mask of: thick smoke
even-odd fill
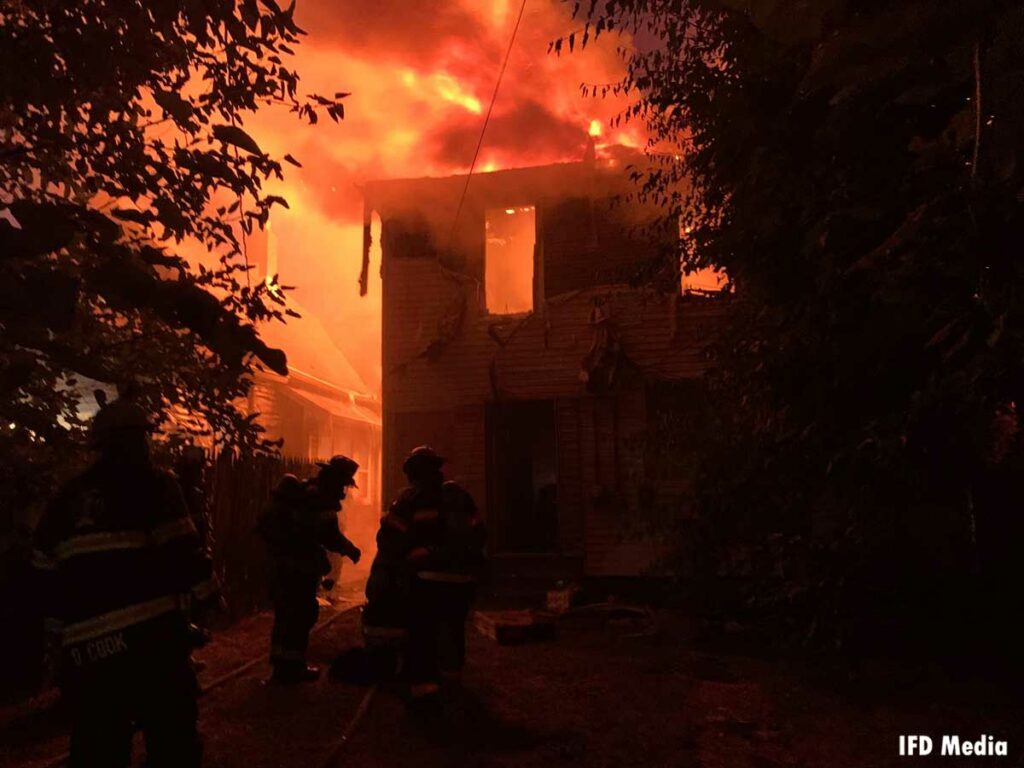
[[[300,286],[294,296],[323,322],[334,340],[369,381],[379,382],[380,286],[374,279],[368,298],[358,298],[362,208],[361,185],[372,179],[458,174],[469,167],[519,7],[519,0],[416,0],[341,0],[297,0],[297,20],[310,33],[297,53],[303,89],[322,92],[349,91],[346,120],[305,129],[285,112],[267,107],[247,125],[266,151],[291,154],[304,164],[273,191],[288,198],[291,209],[274,213],[282,282]],[[621,75],[622,63],[614,49],[624,41],[608,36],[582,53],[558,56],[547,54],[549,41],[576,28],[566,5],[558,0],[529,0],[477,167],[483,171],[581,159],[592,123],[605,126],[600,143],[637,145],[643,141],[635,125],[610,131],[606,122],[625,105],[620,101],[581,98],[579,84],[611,82]]]

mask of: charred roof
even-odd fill
[[[465,174],[451,176],[371,181],[364,187],[364,197],[367,216],[374,210],[384,216],[391,216],[428,211],[454,211],[465,193],[464,207],[477,209],[513,205],[527,205],[543,199],[555,199],[573,197],[608,197],[633,191],[628,169],[631,164],[643,162],[644,155],[638,152],[628,152],[614,158],[476,173],[469,177]]]

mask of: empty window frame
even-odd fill
[[[485,217],[486,240],[485,257],[485,308],[491,314],[513,314],[531,312],[534,307],[534,282],[536,227],[536,211],[533,205],[486,210]]]

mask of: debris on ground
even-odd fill
[[[560,585],[546,593],[546,602],[545,607],[548,612],[556,614],[563,614],[569,611],[569,610],[582,604],[583,591],[581,587],[573,584],[564,586]]]

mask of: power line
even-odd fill
[[[471,179],[477,163],[486,132],[515,41],[523,18],[527,0],[523,0],[520,9],[499,74],[485,118],[469,171],[459,201],[448,242],[448,249],[451,249]]]

